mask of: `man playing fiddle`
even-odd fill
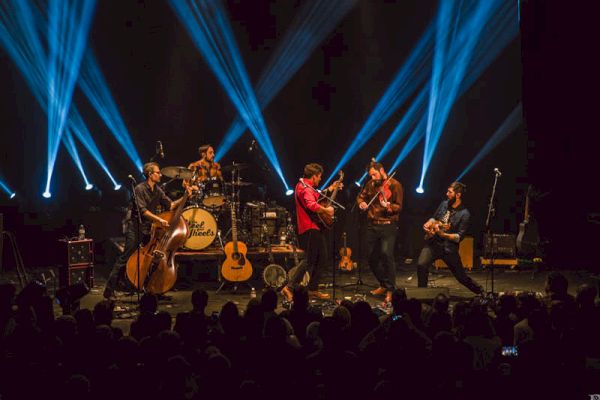
[[[367,183],[356,199],[359,208],[363,211],[367,211],[368,223],[366,239],[368,262],[373,273],[379,282],[379,287],[371,292],[372,295],[380,296],[386,295],[386,302],[391,301],[391,294],[395,288],[395,276],[394,247],[398,230],[397,224],[403,203],[403,187],[399,181],[388,176],[382,164],[373,160],[368,166],[367,170],[371,179]]]

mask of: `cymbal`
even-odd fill
[[[161,174],[169,178],[176,179],[191,179],[193,176],[193,171],[187,168],[179,166],[169,166],[161,169]]]
[[[232,165],[228,165],[221,168],[222,171],[224,172],[228,172],[236,170],[240,170],[247,169],[249,166],[249,164],[237,163],[233,163]]]
[[[225,182],[225,185],[228,186],[250,186],[254,184],[250,182],[246,182],[238,180],[233,182]]]

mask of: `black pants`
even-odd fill
[[[396,270],[394,258],[394,247],[398,231],[398,227],[393,224],[377,225],[369,224],[367,228],[366,242],[369,267],[379,282],[380,286],[385,288],[391,291],[395,289],[396,277]]]
[[[418,287],[427,287],[428,282],[429,268],[433,261],[437,259],[443,260],[457,280],[459,282],[473,292],[477,294],[482,293],[483,291],[482,287],[470,278],[465,271],[459,254],[455,251],[445,251],[442,245],[433,243],[435,244],[427,244],[422,250],[419,256],[417,268],[418,282]]]
[[[125,239],[124,252],[119,255],[109,275],[106,285],[106,290],[111,292],[117,289],[117,285],[121,283],[126,286],[128,282],[125,276],[125,271],[126,265],[129,259],[138,249],[138,230],[136,224],[132,222],[125,233]],[[147,243],[150,238],[148,234],[141,232],[142,240],[142,244]]]
[[[305,252],[305,260],[299,264],[297,272],[289,282],[287,286],[292,289],[296,287],[301,281],[307,271],[310,275],[310,280],[308,286],[308,291],[314,291],[318,290],[319,277],[321,272],[327,265],[327,247],[324,233],[318,230],[311,229],[298,236],[300,248]]]

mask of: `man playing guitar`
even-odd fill
[[[449,186],[446,194],[447,200],[442,201],[435,213],[423,226],[427,241],[419,256],[417,270],[419,287],[427,287],[429,266],[435,259],[442,259],[459,282],[476,294],[482,293],[483,289],[465,273],[459,253],[459,243],[464,237],[469,226],[470,214],[463,203],[463,196],[466,191],[466,186],[459,182],[454,182]]]
[[[310,280],[308,285],[309,295],[314,298],[323,299],[329,299],[329,294],[318,291],[319,274],[328,262],[326,241],[318,219],[317,214],[326,214],[331,217],[335,214],[332,206],[323,207],[318,202],[320,196],[316,189],[322,178],[323,168],[320,164],[311,163],[304,166],[304,174],[295,187],[295,199],[298,230],[298,238],[300,246],[305,252],[305,261],[298,266],[298,271],[281,291],[282,295],[290,302],[292,298],[292,291],[300,282],[308,270],[310,276]],[[336,188],[341,189],[344,184],[335,182],[327,190],[332,191]]]

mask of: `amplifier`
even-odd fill
[[[82,281],[90,288],[93,288],[94,278],[93,264],[94,262],[94,248],[92,239],[84,239],[82,240],[62,241],[66,247],[66,260],[60,265],[59,276],[59,283],[60,287],[67,287]]]
[[[509,234],[492,234],[492,241],[487,233],[484,236],[484,255],[490,257],[493,248],[494,258],[516,258],[516,242],[515,235]]]

